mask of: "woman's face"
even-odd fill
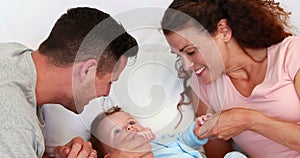
[[[206,84],[210,83],[220,76],[223,71],[224,71],[223,60],[222,56],[219,52],[219,48],[213,38],[211,38],[207,33],[202,33],[195,28],[191,27],[169,34],[166,38],[170,46],[173,53],[178,55],[181,59],[185,70],[192,70],[196,75],[199,78]]]

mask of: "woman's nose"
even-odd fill
[[[193,65],[194,67],[194,62],[190,59],[186,58],[188,57],[183,56],[182,59],[182,61],[183,67],[185,71],[192,70]]]

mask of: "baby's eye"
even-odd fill
[[[115,129],[113,133],[115,134],[113,135],[116,135],[120,133],[121,133],[121,129]]]
[[[137,123],[135,121],[131,121],[130,120],[129,125],[133,125]]]
[[[180,55],[176,55],[176,58],[180,58]]]

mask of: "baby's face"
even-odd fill
[[[117,112],[115,113],[110,115],[104,118],[100,123],[97,129],[97,134],[101,142],[115,149],[119,149],[129,151],[136,151],[136,150],[144,152],[145,151],[151,151],[151,147],[149,143],[150,141],[154,139],[154,135],[151,130],[150,128],[146,128],[139,124],[132,116],[125,112]]]
[[[145,128],[135,119],[132,116],[125,112],[118,112],[116,113],[108,116],[109,120],[114,123],[114,128],[113,133],[116,135],[123,130],[130,132],[140,132],[147,131],[151,130],[149,128]]]

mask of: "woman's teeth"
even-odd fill
[[[203,67],[196,71],[194,72],[198,75],[200,75],[206,68],[204,65]]]

